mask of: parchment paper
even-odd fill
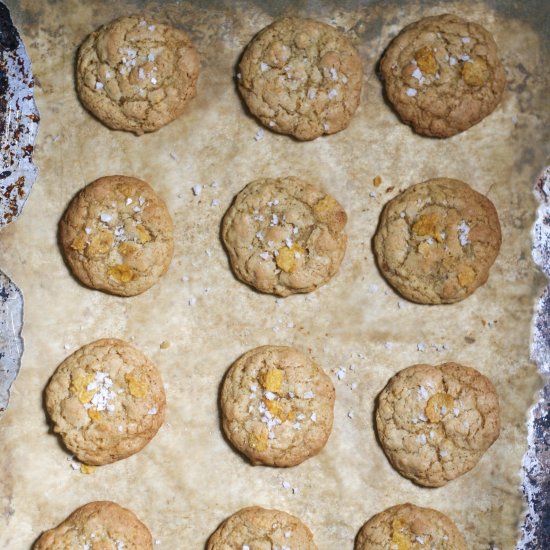
[[[220,521],[243,506],[255,504],[283,509],[300,517],[313,530],[319,549],[351,548],[358,529],[373,513],[405,500],[439,509],[454,519],[472,549],[514,548],[522,511],[519,470],[526,447],[526,417],[540,383],[535,366],[529,363],[530,319],[543,282],[530,257],[530,232],[536,205],[530,185],[544,163],[548,123],[544,92],[548,87],[549,52],[542,42],[544,19],[513,13],[481,3],[449,2],[438,8],[429,3],[231,2],[49,1],[7,1],[27,45],[37,83],[36,96],[42,118],[36,154],[40,174],[23,216],[0,234],[0,265],[22,288],[25,298],[25,355],[9,408],[0,420],[0,548],[28,549],[41,531],[56,525],[77,507],[91,500],[110,499],[131,508],[149,526],[162,549],[201,549]],[[503,246],[488,283],[467,300],[451,306],[425,307],[404,302],[384,281],[374,264],[371,241],[383,203],[408,186],[435,176],[459,177],[490,197],[498,209],[503,229]],[[361,106],[347,131],[306,144],[266,131],[263,140],[254,140],[259,126],[245,111],[234,86],[234,67],[243,48],[253,35],[275,17],[285,14],[307,15],[347,29],[364,59],[365,83]],[[395,372],[416,362],[440,363],[451,360],[475,367],[492,378],[502,399],[502,435],[472,472],[438,489],[422,489],[397,475],[375,440],[372,418],[375,397]],[[279,300],[256,293],[233,278],[219,239],[219,220],[235,194],[252,179],[294,174],[319,183],[347,208],[349,245],[341,270],[332,283],[312,294]],[[385,101],[374,67],[387,43],[407,22],[446,10],[483,23],[494,34],[509,76],[503,104],[485,121],[461,135],[443,141],[421,138],[400,122]],[[79,346],[106,335],[131,340],[159,365],[167,388],[167,422],[143,452],[86,476],[72,469],[56,437],[49,432],[42,401],[43,388],[59,363]],[[156,133],[139,137],[106,129],[82,108],[74,91],[73,66],[76,49],[88,33],[112,18],[143,9],[188,31],[201,54],[202,67],[197,96],[183,117]],[[293,345],[307,351],[332,375],[337,391],[334,431],[321,455],[289,470],[252,467],[228,446],[220,431],[217,401],[220,381],[228,366],[247,349],[267,343]],[[72,278],[63,262],[56,241],[57,223],[71,196],[96,177],[123,173],[146,179],[166,200],[175,220],[177,243],[172,267],[159,284],[141,296],[124,300],[82,287]],[[346,378],[338,381],[333,372],[345,366]],[[194,197],[191,186],[202,183],[203,193]],[[374,189],[372,179],[380,174],[383,185]],[[282,488],[283,480],[298,491]]]

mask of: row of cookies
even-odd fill
[[[362,61],[355,47],[345,35],[330,25],[309,19],[285,18],[276,21],[259,32],[249,43],[241,57],[237,76],[238,88],[251,113],[270,130],[305,140],[338,132],[347,127],[360,102],[363,74]],[[498,58],[496,45],[490,33],[480,25],[450,14],[424,18],[404,28],[387,48],[379,65],[388,98],[403,121],[412,126],[420,134],[437,137],[447,137],[468,129],[493,111],[501,99],[505,83],[504,70]],[[182,31],[144,16],[137,15],[117,19],[91,33],[79,49],[76,68],[76,86],[83,105],[110,128],[130,131],[139,135],[156,130],[178,117],[195,95],[200,63],[198,55],[188,36]]]
[[[58,526],[43,533],[33,546],[34,550],[90,548],[112,549],[153,550],[153,540],[148,528],[129,510],[109,501],[90,502],[76,510]],[[451,519],[436,510],[407,503],[389,508],[369,519],[360,530],[355,540],[355,550],[402,550],[422,547],[441,550],[467,550],[465,539]],[[240,510],[225,520],[210,537],[206,545],[206,550],[255,550],[261,548],[269,548],[275,550],[317,550],[312,533],[298,518],[283,511],[252,506]]]
[[[459,180],[438,178],[410,187],[392,199],[383,210],[374,240],[374,249],[380,270],[391,285],[406,298],[424,304],[452,303],[466,298],[486,281],[501,245],[501,232],[497,212],[491,201]],[[348,216],[336,199],[297,177],[255,180],[240,191],[224,217],[221,232],[233,271],[240,280],[263,292],[284,296],[300,292],[309,292],[324,284],[336,274],[345,254],[347,237],[344,231]],[[139,179],[122,176],[108,176],[96,180],[80,191],[67,208],[59,227],[60,243],[67,262],[75,276],[88,286],[122,296],[132,296],[147,290],[167,271],[172,257],[174,244],[172,220],[165,204],[149,185]]]

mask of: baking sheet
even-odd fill
[[[429,3],[351,2],[122,2],[64,0],[7,2],[27,45],[37,83],[36,96],[42,119],[35,159],[41,174],[22,217],[1,232],[0,263],[20,285],[25,295],[25,352],[22,371],[12,391],[12,403],[0,421],[0,548],[28,549],[41,531],[58,523],[78,506],[95,499],[111,499],[134,510],[150,528],[161,549],[200,548],[221,520],[243,506],[257,504],[293,512],[312,528],[319,548],[350,547],[359,528],[371,515],[397,502],[409,501],[439,509],[453,518],[473,549],[514,548],[523,509],[520,470],[527,443],[526,418],[542,380],[529,360],[530,321],[535,300],[543,288],[543,278],[531,260],[530,239],[537,205],[530,186],[544,162],[549,123],[544,94],[548,86],[549,50],[542,42],[544,20],[503,9],[513,4],[446,2],[444,10]],[[427,307],[407,303],[391,290],[376,269],[370,243],[383,204],[405,187],[435,176],[458,177],[489,196],[498,209],[503,229],[503,247],[486,286],[458,305]],[[259,125],[245,113],[233,83],[234,68],[243,47],[258,30],[281,14],[307,15],[347,29],[364,59],[365,83],[361,106],[347,131],[305,144],[266,131],[263,140],[254,140]],[[451,360],[474,366],[492,378],[502,399],[502,435],[472,472],[439,489],[423,489],[400,477],[391,467],[375,440],[372,417],[375,396],[395,372],[415,362],[437,363]],[[339,274],[329,285],[312,294],[279,300],[255,293],[232,277],[219,238],[219,220],[235,193],[254,178],[294,174],[319,183],[345,206],[349,216],[349,247]],[[385,105],[374,67],[385,46],[405,23],[447,10],[483,23],[494,34],[509,76],[503,104],[488,119],[462,135],[442,141],[416,137]],[[66,453],[49,430],[42,404],[42,391],[58,363],[81,345],[107,335],[131,340],[160,366],[167,388],[167,422],[152,443],[139,454],[87,476],[71,469]],[[73,89],[74,51],[87,34],[111,18],[143,9],[188,30],[202,57],[198,94],[183,117],[156,133],[139,137],[106,129],[82,108]],[[320,456],[288,471],[250,466],[223,440],[218,419],[217,394],[223,374],[234,359],[252,347],[268,343],[294,345],[309,352],[332,375],[337,391],[334,432]],[[83,288],[68,274],[56,242],[57,222],[73,194],[98,176],[118,173],[141,177],[151,183],[166,200],[176,223],[176,252],[171,268],[159,284],[141,296],[125,300]],[[346,378],[338,381],[333,372],[345,366]],[[199,182],[205,189],[195,197],[190,188]],[[383,185],[374,189],[372,178],[380,174]]]

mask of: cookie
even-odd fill
[[[231,549],[246,550],[256,550],[262,548],[308,550],[317,550],[312,533],[298,518],[282,511],[266,509],[255,506],[242,509],[224,521],[211,536],[205,550],[227,550]]]
[[[43,533],[33,546],[34,550],[98,549],[105,550],[153,550],[153,542],[151,534],[146,526],[129,510],[109,501],[98,501],[89,503],[77,509],[58,526]]]
[[[474,369],[455,363],[446,363],[436,366],[420,364],[409,367],[397,373],[388,383],[378,397],[376,412],[376,427],[380,444],[391,463],[399,473],[420,485],[428,487],[439,487],[471,470],[498,437],[500,432],[500,413],[498,395],[490,380]]]
[[[314,20],[295,18],[284,18],[276,21],[258,33],[247,46],[239,65],[238,88],[251,113],[270,129],[279,133],[292,135],[300,140],[312,140],[324,134],[333,134],[346,128],[359,104],[363,77],[362,63],[357,51],[348,39],[332,26]]]
[[[380,68],[388,98],[402,120],[420,134],[442,138],[449,137],[466,130],[479,122],[493,111],[501,100],[506,82],[505,72],[497,54],[497,47],[491,34],[479,24],[470,22],[451,14],[445,14],[426,18],[406,26],[391,43],[382,58]]]
[[[490,200],[461,181],[445,178],[437,178],[412,186],[391,200],[384,208],[374,240],[374,249],[380,270],[389,283],[407,299],[424,304],[454,303],[469,296],[488,279],[489,271],[499,252],[501,243],[501,229],[496,209]]]
[[[60,435],[66,447],[83,463],[96,466],[111,463],[130,456],[141,450],[155,435],[164,421],[166,398],[160,374],[154,364],[145,357],[143,353],[126,342],[116,339],[102,339],[81,347],[61,363],[50,380],[45,392],[45,406],[53,425],[54,432]]]
[[[76,88],[82,104],[105,125],[113,129],[129,131],[139,135],[157,130],[180,116],[189,102],[195,95],[199,69],[199,59],[196,50],[185,32],[142,16],[136,15],[117,19],[101,27],[87,37],[78,51],[76,67]]]
[[[316,187],[295,177],[257,180],[247,185],[237,196],[225,215],[222,225],[222,238],[229,255],[232,268],[237,278],[262,292],[285,296],[296,293],[310,292],[329,281],[337,272],[345,253],[347,240],[344,228],[347,221],[346,213],[336,200]]]
[[[467,550],[468,548],[462,535],[450,518],[438,511],[433,509],[421,507],[407,503],[391,507],[376,515],[366,522],[359,532],[355,544],[355,550],[385,550],[389,549],[408,550],[420,550],[424,548],[434,550]]]
[[[222,426],[229,441],[255,465],[260,464],[283,467],[294,466],[315,455],[324,447],[332,430],[335,390],[330,379],[314,361],[298,350],[282,346],[262,346],[247,352],[231,366],[224,380],[221,393]]]
[[[97,179],[79,192],[69,205],[59,225],[59,241],[66,261],[76,278],[86,286],[120,296],[133,296],[141,293],[153,286],[168,269],[172,257],[174,244],[172,220],[164,202],[147,183],[136,178],[124,176],[108,176]]]

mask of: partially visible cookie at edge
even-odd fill
[[[153,541],[150,531],[136,516],[133,512],[111,501],[96,501],[87,504],[77,509],[60,524],[42,534],[33,546],[33,550],[61,550],[87,548],[97,548],[113,550],[123,549],[134,550],[153,550]]]
[[[99,178],[86,186],[72,200],[59,223],[59,241],[65,258],[74,275],[86,286],[120,296],[133,296],[141,293],[153,286],[169,267],[174,249],[173,223],[165,203],[146,182],[132,177],[116,175]]]
[[[378,397],[375,416],[377,434],[381,445],[390,462],[399,473],[420,485],[428,487],[439,487],[471,470],[500,435],[500,411],[498,394],[490,380],[475,369],[455,363],[445,363],[437,366],[418,364],[404,369],[393,376]]]
[[[501,230],[497,212],[492,202],[462,181],[445,178],[436,178],[410,187],[389,201],[383,210],[374,240],[374,249],[378,265],[383,275],[390,284],[407,299],[424,304],[452,303],[465,299],[486,282],[501,245]]]
[[[295,177],[263,179],[252,182],[239,192],[224,217],[222,225],[222,237],[235,275],[242,281],[262,292],[285,296],[296,293],[310,292],[329,281],[337,272],[345,254],[347,239],[344,229],[348,218],[341,205],[332,197],[315,186]]]
[[[296,465],[317,454],[325,445],[332,431],[335,390],[330,379],[314,361],[299,350],[283,346],[261,346],[247,352],[231,366],[224,379],[221,392],[222,425],[228,440],[254,464],[289,467]]]
[[[97,466],[111,463],[128,457],[140,451],[156,434],[164,421],[165,415],[166,399],[162,380],[158,369],[141,351],[120,339],[101,339],[84,346],[65,359],[58,367],[49,382],[45,392],[45,406],[53,425],[54,432],[60,435],[65,446],[84,464]]]
[[[138,135],[157,130],[179,116],[196,93],[196,84],[199,73],[199,57],[187,34],[181,30],[154,20],[148,16],[134,15],[117,19],[99,28],[87,37],[78,51],[76,69],[76,88],[83,105],[109,128],[133,132]]]
[[[388,98],[403,121],[411,126],[417,133],[434,137],[445,138],[466,130],[479,122],[493,111],[501,100],[506,82],[505,72],[497,53],[497,47],[491,34],[482,26],[451,14],[445,14],[424,18],[405,27],[392,41],[382,58],[380,66]]]
[[[419,549],[424,548],[435,550],[467,550],[468,548],[463,536],[451,519],[439,511],[429,508],[421,507],[408,503],[391,507],[377,514],[367,521],[358,533],[355,544],[355,550]]]
[[[301,140],[312,140],[324,134],[333,134],[346,128],[359,104],[363,77],[362,61],[356,49],[345,35],[330,25],[309,19],[283,18],[272,23],[257,34],[248,45],[239,64],[238,84],[239,90],[252,114],[273,131],[284,134],[290,134]]]
[[[206,550],[248,549],[253,550],[266,547],[273,548],[290,548],[298,550],[317,550],[311,531],[297,518],[285,512],[253,506],[241,509],[225,520],[211,536],[208,541]]]

